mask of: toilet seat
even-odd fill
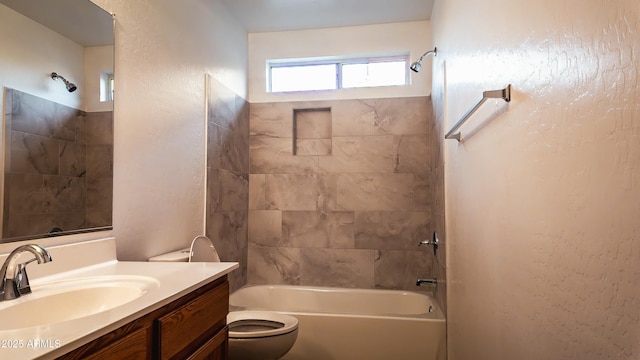
[[[227,321],[229,328],[229,338],[242,339],[268,337],[276,336],[286,334],[296,330],[298,327],[298,319],[292,316],[284,314],[268,311],[260,311],[244,310],[242,311],[232,311],[227,316]],[[278,325],[267,330],[247,331],[249,332],[239,331],[233,331],[232,329],[235,323],[246,321],[250,321],[255,319],[257,322],[264,321],[265,325],[269,323]]]

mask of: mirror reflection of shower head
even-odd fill
[[[61,79],[64,83],[66,87],[66,89],[70,92],[75,92],[73,91],[77,90],[77,86],[69,81],[67,80],[63,77],[54,72],[51,73],[51,78],[54,80]]]
[[[426,52],[415,62],[411,64],[410,69],[416,73],[420,71],[422,67],[422,62],[426,56],[432,54],[435,56],[437,55],[437,47],[433,47],[435,48]]]

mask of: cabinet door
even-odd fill
[[[219,332],[191,355],[187,360],[226,360],[228,357],[228,328],[226,325],[225,328]]]
[[[63,359],[102,360],[106,359],[113,360],[136,360],[151,359],[151,350],[148,345],[151,334],[151,327],[146,327],[128,334],[106,346],[102,346],[102,341],[108,338],[108,335],[93,342],[90,347],[69,353],[61,357]]]
[[[159,357],[163,360],[185,358],[204,345],[225,327],[229,304],[229,283],[225,282],[206,292],[184,305],[156,320],[159,351]],[[226,330],[224,333],[226,338]]]

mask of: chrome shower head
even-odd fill
[[[437,55],[437,47],[434,47],[434,49],[430,50],[425,53],[415,62],[411,64],[410,69],[416,73],[420,71],[422,67],[422,62],[426,56],[432,54],[435,56]]]
[[[51,78],[54,80],[61,79],[64,83],[66,87],[66,89],[70,92],[75,92],[73,91],[77,90],[77,86],[69,81],[67,80],[63,77],[54,72],[51,73]]]

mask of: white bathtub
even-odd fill
[[[356,359],[379,360],[444,360],[446,356],[446,333],[444,316],[432,296],[407,291],[356,289],[277,285],[260,285],[241,288],[230,295],[230,310],[240,310],[244,309],[277,311],[297,317],[299,321],[299,333],[295,346],[282,360],[351,360]]]

